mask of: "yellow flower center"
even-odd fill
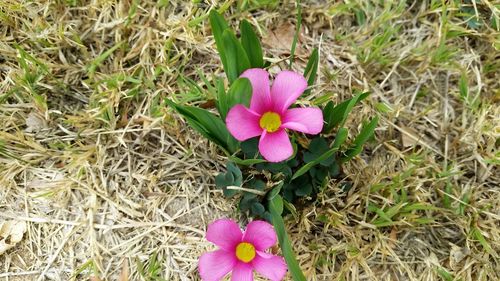
[[[242,242],[237,245],[236,250],[236,256],[239,260],[244,262],[247,263],[253,260],[256,254],[254,246],[252,244],[244,242]]]
[[[281,125],[281,119],[279,114],[272,112],[267,112],[262,115],[262,116],[259,123],[261,128],[266,130],[266,131],[271,133],[277,131]]]

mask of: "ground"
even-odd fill
[[[201,86],[200,72],[210,77],[223,74],[207,18],[210,9],[218,8],[235,28],[241,19],[247,19],[263,38],[266,58],[273,63],[272,74],[285,67],[296,23],[297,6],[294,1],[164,1],[87,1],[81,0],[27,1],[0,0],[0,225],[0,235],[8,233],[7,223],[27,229],[21,240],[5,240],[16,245],[0,254],[0,280],[162,280],[198,280],[197,259],[204,252],[215,248],[203,238],[208,223],[219,217],[237,218],[244,226],[248,219],[239,214],[234,200],[224,198],[214,185],[214,176],[223,170],[226,159],[223,153],[187,126],[184,120],[162,103],[166,97],[197,106],[213,98],[193,89],[191,81]],[[500,27],[498,2],[492,1],[301,1],[302,25],[294,69],[301,72],[314,47],[320,48],[320,69],[317,83],[303,103],[314,103],[320,97],[339,102],[351,97],[355,90],[370,91],[370,97],[352,114],[347,126],[356,131],[367,117],[381,116],[374,138],[359,157],[345,165],[346,180],[354,184],[346,193],[333,181],[316,201],[303,204],[295,215],[285,219],[299,262],[308,280],[500,280],[500,257],[499,143],[500,131]]]

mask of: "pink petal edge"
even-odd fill
[[[211,242],[218,246],[222,249],[230,252],[234,251],[238,243],[242,241],[243,234],[238,224],[232,220],[228,219],[220,219],[213,222],[208,226],[206,235],[206,239]]]
[[[260,68],[251,68],[253,69],[248,69],[239,76],[249,79],[252,86],[252,96],[250,104],[250,109],[260,114],[262,114],[269,110],[271,103],[270,84],[268,71]]]
[[[279,162],[283,161],[287,159],[293,155],[293,148],[288,136],[284,129],[280,129],[273,133],[263,132],[259,141],[259,151],[264,158],[265,159],[270,162]]]
[[[298,97],[302,94],[307,87],[307,81],[301,74],[291,71],[284,70],[279,73],[276,77],[271,88],[271,97],[273,105],[273,109],[277,112],[282,113],[296,101]]]
[[[253,273],[252,266],[249,264],[241,262],[237,262],[237,263],[234,267],[231,276],[231,281],[253,281]]]
[[[277,243],[277,237],[274,229],[272,225],[265,221],[259,220],[254,220],[248,224],[246,230],[243,235],[242,241],[248,242],[252,244],[258,251],[264,251],[273,246]]]
[[[287,266],[285,261],[283,257],[273,255],[257,251],[257,254],[252,263],[253,268],[261,275],[273,281],[281,281],[285,277],[287,270]]]
[[[312,107],[310,108],[295,108],[287,110],[284,115],[282,127],[293,130],[308,134],[314,135],[320,133],[323,128],[323,114],[321,109]]]
[[[231,108],[227,115],[226,120],[226,125],[229,131],[233,137],[240,141],[244,141],[253,137],[261,135],[263,131],[259,124],[260,119],[260,115],[249,109],[240,104],[238,104]]]
[[[198,267],[200,275],[203,281],[219,281],[230,272],[237,263],[237,259],[230,253],[223,250],[219,250],[211,252],[205,253],[200,257]]]

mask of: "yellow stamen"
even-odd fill
[[[252,244],[244,242],[242,242],[237,245],[236,250],[236,256],[239,260],[244,262],[247,263],[253,260],[256,254],[254,246]]]
[[[262,115],[262,116],[259,123],[261,128],[266,130],[266,131],[271,133],[277,131],[281,125],[281,119],[279,114],[272,112],[267,112]]]

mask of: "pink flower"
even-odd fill
[[[219,281],[232,271],[231,277],[231,281],[253,281],[253,269],[263,276],[273,281],[279,281],[283,279],[287,271],[287,267],[283,258],[265,252],[267,249],[276,244],[277,239],[273,226],[264,221],[255,220],[249,223],[245,232],[243,234],[237,223],[229,219],[219,219],[209,225],[206,234],[207,240],[217,245],[220,249],[215,251],[206,253],[201,256],[199,262],[199,272],[203,281]]]
[[[304,77],[296,72],[288,71],[281,71],[277,76],[271,88],[270,85],[268,72],[263,69],[253,68],[245,71],[241,76],[249,79],[253,89],[250,108],[239,104],[230,109],[226,118],[226,123],[229,131],[237,140],[243,141],[260,135],[259,146],[259,151],[268,162],[278,162],[288,159],[293,153],[293,148],[285,129],[289,129],[313,135],[320,133],[323,127],[323,114],[319,108],[289,108],[304,91],[307,87],[307,83]]]

